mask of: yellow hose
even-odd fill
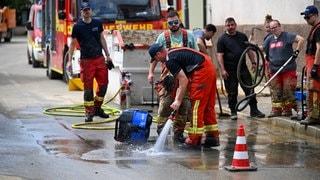
[[[113,100],[120,92],[123,88],[123,86],[121,86],[114,96],[104,104],[101,107],[107,115],[113,116],[105,120],[100,121],[86,122],[81,122],[72,124],[72,128],[77,129],[98,130],[112,130],[116,127],[114,126],[95,126],[93,125],[100,124],[114,122],[118,118],[122,111],[118,109],[110,107],[111,106],[105,105],[107,104]],[[61,116],[81,117],[85,117],[85,112],[84,105],[78,105],[74,106],[66,106],[56,107],[50,108],[43,110],[43,113],[48,115]],[[157,118],[153,117],[153,122],[157,123]]]
[[[92,125],[107,123],[113,122],[117,120],[118,118],[118,116],[114,116],[102,121],[83,122],[76,123],[72,124],[72,128],[77,129],[95,130],[111,130],[115,129],[115,128],[114,124],[113,126],[94,126]]]

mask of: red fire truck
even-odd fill
[[[80,11],[81,2],[89,2],[93,13],[93,18],[100,20],[103,24],[106,34],[115,31],[122,32],[126,31],[135,32],[161,30],[167,28],[166,23],[163,22],[168,8],[172,7],[177,10],[180,9],[179,13],[181,14],[181,0],[174,1],[170,0],[57,0],[42,0],[42,10],[43,16],[42,20],[43,26],[42,46],[44,53],[44,65],[47,69],[47,76],[51,79],[63,79],[66,83],[71,79],[75,80],[80,75],[77,73],[71,73],[67,71],[68,53],[68,49],[73,25],[81,18]],[[119,40],[113,39],[110,45],[107,38],[107,42],[111,52],[115,52],[113,43]],[[74,59],[78,60],[80,51],[78,45],[72,61],[74,66]],[[119,56],[115,55],[111,53],[112,58],[119,61]],[[120,49],[128,42],[124,42],[118,46]],[[136,41],[131,40],[134,44]],[[142,37],[148,35],[140,35]],[[120,61],[127,61],[123,59]]]

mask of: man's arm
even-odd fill
[[[179,87],[177,88],[176,95],[174,101],[170,106],[173,110],[177,111],[178,110],[187,91],[188,85],[188,79],[183,70],[180,70],[176,77],[178,79],[179,83]]]
[[[297,43],[296,50],[295,48],[296,52],[298,50],[299,52],[302,47],[304,43],[305,39],[299,35],[297,35],[295,39],[295,42]]]
[[[248,53],[248,56],[251,62],[251,63],[255,63],[255,55],[253,50],[250,50],[246,53]]]
[[[217,53],[217,59],[221,70],[221,74],[223,78],[223,79],[227,79],[228,75],[229,76],[226,70],[225,69],[224,65],[224,61],[223,57],[224,53]]]
[[[150,63],[149,67],[148,76],[148,80],[151,85],[154,81],[154,72],[157,65],[157,61],[152,61],[154,62]],[[160,33],[156,40],[156,44],[157,43],[164,45],[165,45],[164,31],[163,33],[162,31],[161,35]]]
[[[209,55],[208,52],[204,43],[204,39],[200,38],[199,39],[198,37],[196,41],[200,51],[201,52],[205,54]]]
[[[107,58],[107,60],[112,60],[110,56],[110,54],[108,50],[106,40],[102,31],[100,34],[100,41],[103,49]]]
[[[154,62],[150,63],[149,67],[148,80],[151,85],[154,81],[154,74],[155,68],[157,64],[157,61],[152,61]]]
[[[252,64],[251,70],[252,69],[254,71],[256,71],[257,67],[257,66],[255,58],[255,54],[253,50],[249,50],[247,53]]]
[[[314,64],[319,65],[320,65],[320,41],[316,42],[316,48],[315,59]]]

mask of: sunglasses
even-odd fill
[[[274,30],[279,26],[273,26],[275,27],[270,27],[270,30]]]
[[[91,8],[87,8],[83,9],[84,12],[87,11],[91,10]]]
[[[174,21],[169,21],[168,24],[169,26],[178,25],[179,24],[179,20],[172,20]]]
[[[312,14],[308,16],[304,16],[305,21],[306,20],[308,20],[314,15]]]

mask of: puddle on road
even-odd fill
[[[221,127],[220,146],[213,149],[207,150],[196,149],[192,150],[185,150],[178,147],[171,142],[172,135],[167,136],[169,141],[166,143],[164,151],[158,153],[150,152],[150,148],[154,147],[155,141],[151,141],[145,144],[140,145],[136,145],[121,143],[108,139],[83,140],[79,135],[79,139],[62,139],[62,135],[56,136],[42,136],[36,137],[39,144],[51,154],[94,163],[114,164],[121,168],[131,169],[136,165],[151,165],[158,164],[165,165],[169,163],[179,164],[189,169],[198,170],[214,170],[223,168],[225,166],[230,166],[232,162],[237,135],[237,125],[230,123],[230,127]],[[303,167],[320,168],[320,159],[314,157],[320,157],[320,148],[318,140],[310,140],[303,136],[283,132],[283,129],[272,128],[255,123],[251,126],[247,124],[245,131],[249,160],[254,166],[271,168],[278,167],[289,167],[298,168]],[[32,129],[29,124],[28,130]]]
[[[69,157],[75,158],[79,157],[84,153],[103,147],[104,143],[102,140],[84,140],[80,139],[76,140],[72,139],[48,139],[50,140],[45,140],[42,142],[37,142],[46,149],[50,154],[58,155],[65,155]]]
[[[47,140],[43,142],[43,146],[52,154],[57,155],[63,154],[70,158],[97,163],[114,164],[121,168],[129,169],[136,165],[144,165],[157,163],[160,164],[164,164],[169,162],[179,164],[187,168],[195,170],[215,170],[232,164],[235,142],[235,138],[229,138],[229,141],[222,141],[221,146],[214,149],[200,150],[202,149],[184,150],[172,144],[167,144],[163,152],[155,153],[150,151],[154,144],[154,142],[140,145],[135,145],[115,142],[112,149],[109,143],[108,147],[103,147],[105,143],[101,140],[92,140],[88,141],[80,140]],[[251,138],[253,137],[247,139],[247,143],[249,159],[250,163],[256,166],[272,168],[279,167],[289,167],[293,168],[310,167],[320,168],[320,159],[315,157],[319,157],[320,153],[319,149],[316,145],[308,144],[302,140],[296,139],[296,141],[286,142],[276,142],[272,143],[268,142],[259,142],[257,138]]]
[[[114,149],[108,148],[98,149],[87,152],[81,155],[81,160],[94,162],[96,161],[113,163],[121,168],[129,169],[136,165],[151,165],[155,163],[160,164],[166,165],[168,162],[177,163],[182,165],[194,169],[198,169],[189,166],[192,164],[194,164],[199,155],[202,157],[199,163],[196,164],[201,164],[205,163],[206,165],[201,167],[211,168],[212,166],[213,159],[218,157],[212,154],[219,154],[217,150],[209,150],[205,152],[198,149],[194,150],[190,150],[184,151],[176,146],[171,144],[167,144],[162,152],[154,152],[150,151],[154,145],[154,142],[150,143],[142,144],[132,144],[120,143],[116,142],[114,145]]]

